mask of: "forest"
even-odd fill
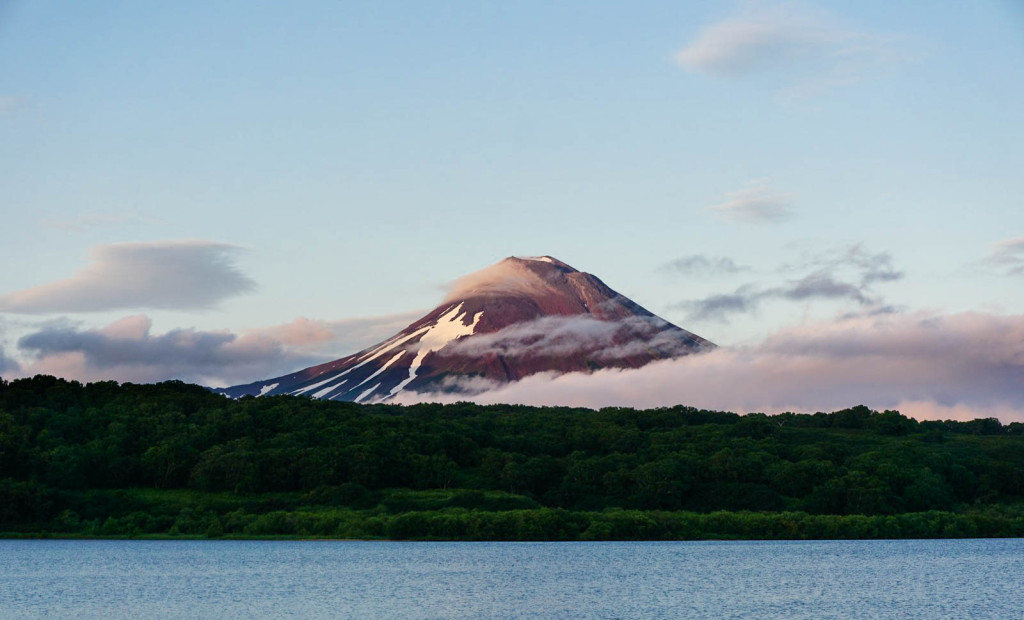
[[[1003,424],[994,418],[965,421],[918,421],[894,411],[873,411],[863,405],[828,413],[737,414],[681,406],[644,410],[457,404],[367,405],[284,396],[231,400],[198,386],[174,381],[155,384],[82,383],[45,376],[0,382],[0,536],[431,539],[458,540],[620,540],[992,537],[1024,537],[1024,423]]]

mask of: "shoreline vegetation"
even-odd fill
[[[645,410],[459,404],[362,405],[284,396],[230,400],[197,386],[176,382],[147,385],[75,382],[41,376],[0,383],[0,538],[467,540],[497,541],[902,539],[923,538],[1024,537],[1024,423],[1004,425],[994,418],[966,421],[917,421],[893,411],[876,412],[862,406],[829,413],[738,414],[679,407]]]
[[[119,519],[110,517],[101,524],[93,524],[78,532],[0,532],[0,538],[16,539],[263,540],[439,541],[514,541],[518,542],[575,541],[819,540],[1003,538],[1024,538],[1024,516],[982,512],[969,514],[934,511],[885,516],[843,515],[811,515],[804,513],[755,513],[722,511],[708,514],[648,511],[607,510],[599,513],[544,509],[493,512],[458,510],[420,511],[389,515],[327,511],[279,511],[257,515],[228,515],[228,532],[218,516],[200,517],[196,527],[186,527],[190,532],[144,532],[147,519],[132,515]]]

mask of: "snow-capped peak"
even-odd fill
[[[549,255],[508,258],[455,281],[443,303],[391,338],[357,353],[280,377],[219,390],[231,396],[286,394],[325,399],[369,403],[385,401],[408,392],[466,391],[483,384],[493,385],[516,380],[540,372],[589,372],[598,368],[635,368],[650,362],[713,348],[713,344],[661,319],[608,287],[595,276],[579,271]]]

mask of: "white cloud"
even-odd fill
[[[590,374],[534,375],[512,384],[491,387],[479,394],[411,394],[400,398],[400,402],[472,400],[483,403],[518,403],[536,405],[659,407],[680,404],[740,412],[829,411],[863,403],[876,409],[907,407],[909,413],[924,417],[948,415],[963,418],[998,416],[1005,421],[1024,419],[1024,317],[968,313],[953,315],[902,315],[860,316],[829,323],[815,323],[780,331],[753,348],[725,349],[654,363],[635,370],[602,370]]]
[[[760,74],[777,74],[784,77],[792,94],[805,96],[814,95],[833,87],[855,83],[906,60],[906,55],[897,50],[892,40],[844,26],[835,17],[806,3],[791,2],[778,4],[744,3],[735,15],[702,28],[692,40],[675,54],[675,61],[687,71],[725,77],[739,77]]]
[[[794,196],[790,193],[776,191],[771,188],[766,179],[749,182],[746,188],[726,193],[722,202],[711,206],[706,209],[729,219],[748,222],[775,222],[787,219],[793,215],[791,207]]]
[[[91,312],[119,309],[198,309],[213,307],[222,300],[255,289],[255,283],[236,268],[233,261],[239,247],[210,241],[185,241],[110,244],[94,247],[90,253],[91,263],[69,278],[0,296],[0,312],[21,313]]]
[[[684,333],[668,328],[668,323],[655,316],[631,316],[616,320],[601,320],[589,315],[571,315],[566,316],[546,316],[534,320],[515,323],[495,332],[477,334],[472,337],[456,342],[440,351],[439,355],[455,355],[482,358],[489,355],[498,355],[508,358],[553,357],[568,356],[585,352],[594,360],[612,361],[635,356],[655,353],[662,358],[693,351],[697,344]]]

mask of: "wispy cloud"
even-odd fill
[[[874,285],[901,279],[904,274],[894,267],[892,257],[888,252],[870,253],[859,243],[840,252],[806,257],[797,265],[786,265],[779,270],[784,273],[805,272],[781,284],[767,287],[752,283],[744,284],[731,292],[715,294],[704,298],[680,302],[672,306],[689,311],[689,319],[694,321],[709,320],[726,321],[731,315],[757,312],[762,302],[769,300],[785,300],[799,302],[818,300],[843,300],[855,303],[863,310],[875,310],[887,308],[882,297],[874,293]]]
[[[986,261],[989,265],[997,269],[1001,274],[1009,276],[1017,276],[1024,275],[1024,237],[1002,240],[994,245],[991,253]]]
[[[69,278],[23,290],[0,295],[0,312],[23,313],[91,312],[119,309],[199,309],[212,307],[224,299],[253,290],[256,284],[235,266],[234,259],[240,248],[228,244],[199,240],[183,241],[112,244],[94,247],[90,253],[91,263]]]
[[[873,283],[895,281],[903,278],[904,273],[895,267],[892,255],[888,252],[871,252],[860,242],[840,249],[806,252],[795,262],[782,265],[778,270],[781,273],[797,273],[812,270],[822,270],[830,273],[846,269],[852,272],[860,283],[865,286]]]
[[[843,25],[835,16],[803,2],[794,2],[773,4],[755,2],[742,4],[734,15],[704,27],[674,57],[677,63],[687,71],[725,77],[744,77],[761,74],[779,75],[793,95],[812,96],[834,87],[853,84],[906,60],[907,54],[899,50],[893,37],[884,37]]]
[[[294,354],[335,359],[385,340],[406,327],[425,313],[420,310],[398,314],[330,320],[312,319],[301,316],[286,324],[242,330],[238,332],[240,337],[265,340],[277,343]]]
[[[730,219],[748,222],[778,222],[792,217],[793,213],[791,208],[794,197],[791,193],[777,191],[771,188],[767,180],[761,179],[750,183],[743,189],[726,193],[722,202],[708,207],[709,211]]]
[[[692,276],[707,276],[730,275],[750,270],[750,268],[736,263],[733,259],[726,257],[709,256],[701,254],[695,254],[677,258],[662,265],[657,269],[662,273]]]
[[[18,347],[23,358],[20,363],[11,360],[10,371],[20,375],[50,374],[83,381],[108,380],[143,382],[177,379],[209,385],[224,386],[280,375],[355,352],[382,340],[404,327],[415,318],[410,314],[328,321],[300,318],[285,324],[241,331],[176,329],[160,334],[152,333],[152,320],[144,315],[129,316],[101,328],[87,329],[66,321],[51,322],[18,340]]]
[[[12,115],[29,105],[29,100],[24,97],[9,95],[0,95],[0,117]]]
[[[713,320],[725,322],[729,316],[736,314],[748,314],[756,311],[761,301],[765,297],[764,292],[758,289],[753,285],[748,284],[737,288],[734,292],[713,294],[703,298],[675,303],[672,307],[688,311],[688,320],[693,321],[700,321]]]
[[[1024,316],[967,313],[952,315],[902,315],[860,316],[834,322],[809,324],[777,332],[755,347],[740,349],[725,349],[654,363],[635,370],[601,370],[591,374],[535,375],[509,385],[484,385],[478,381],[469,386],[482,391],[476,394],[411,394],[400,397],[401,402],[469,400],[485,403],[518,403],[538,405],[659,407],[679,404],[737,411],[828,411],[862,403],[875,408],[902,408],[904,413],[926,417],[951,416],[970,418],[997,415],[1005,420],[1024,420]]]

